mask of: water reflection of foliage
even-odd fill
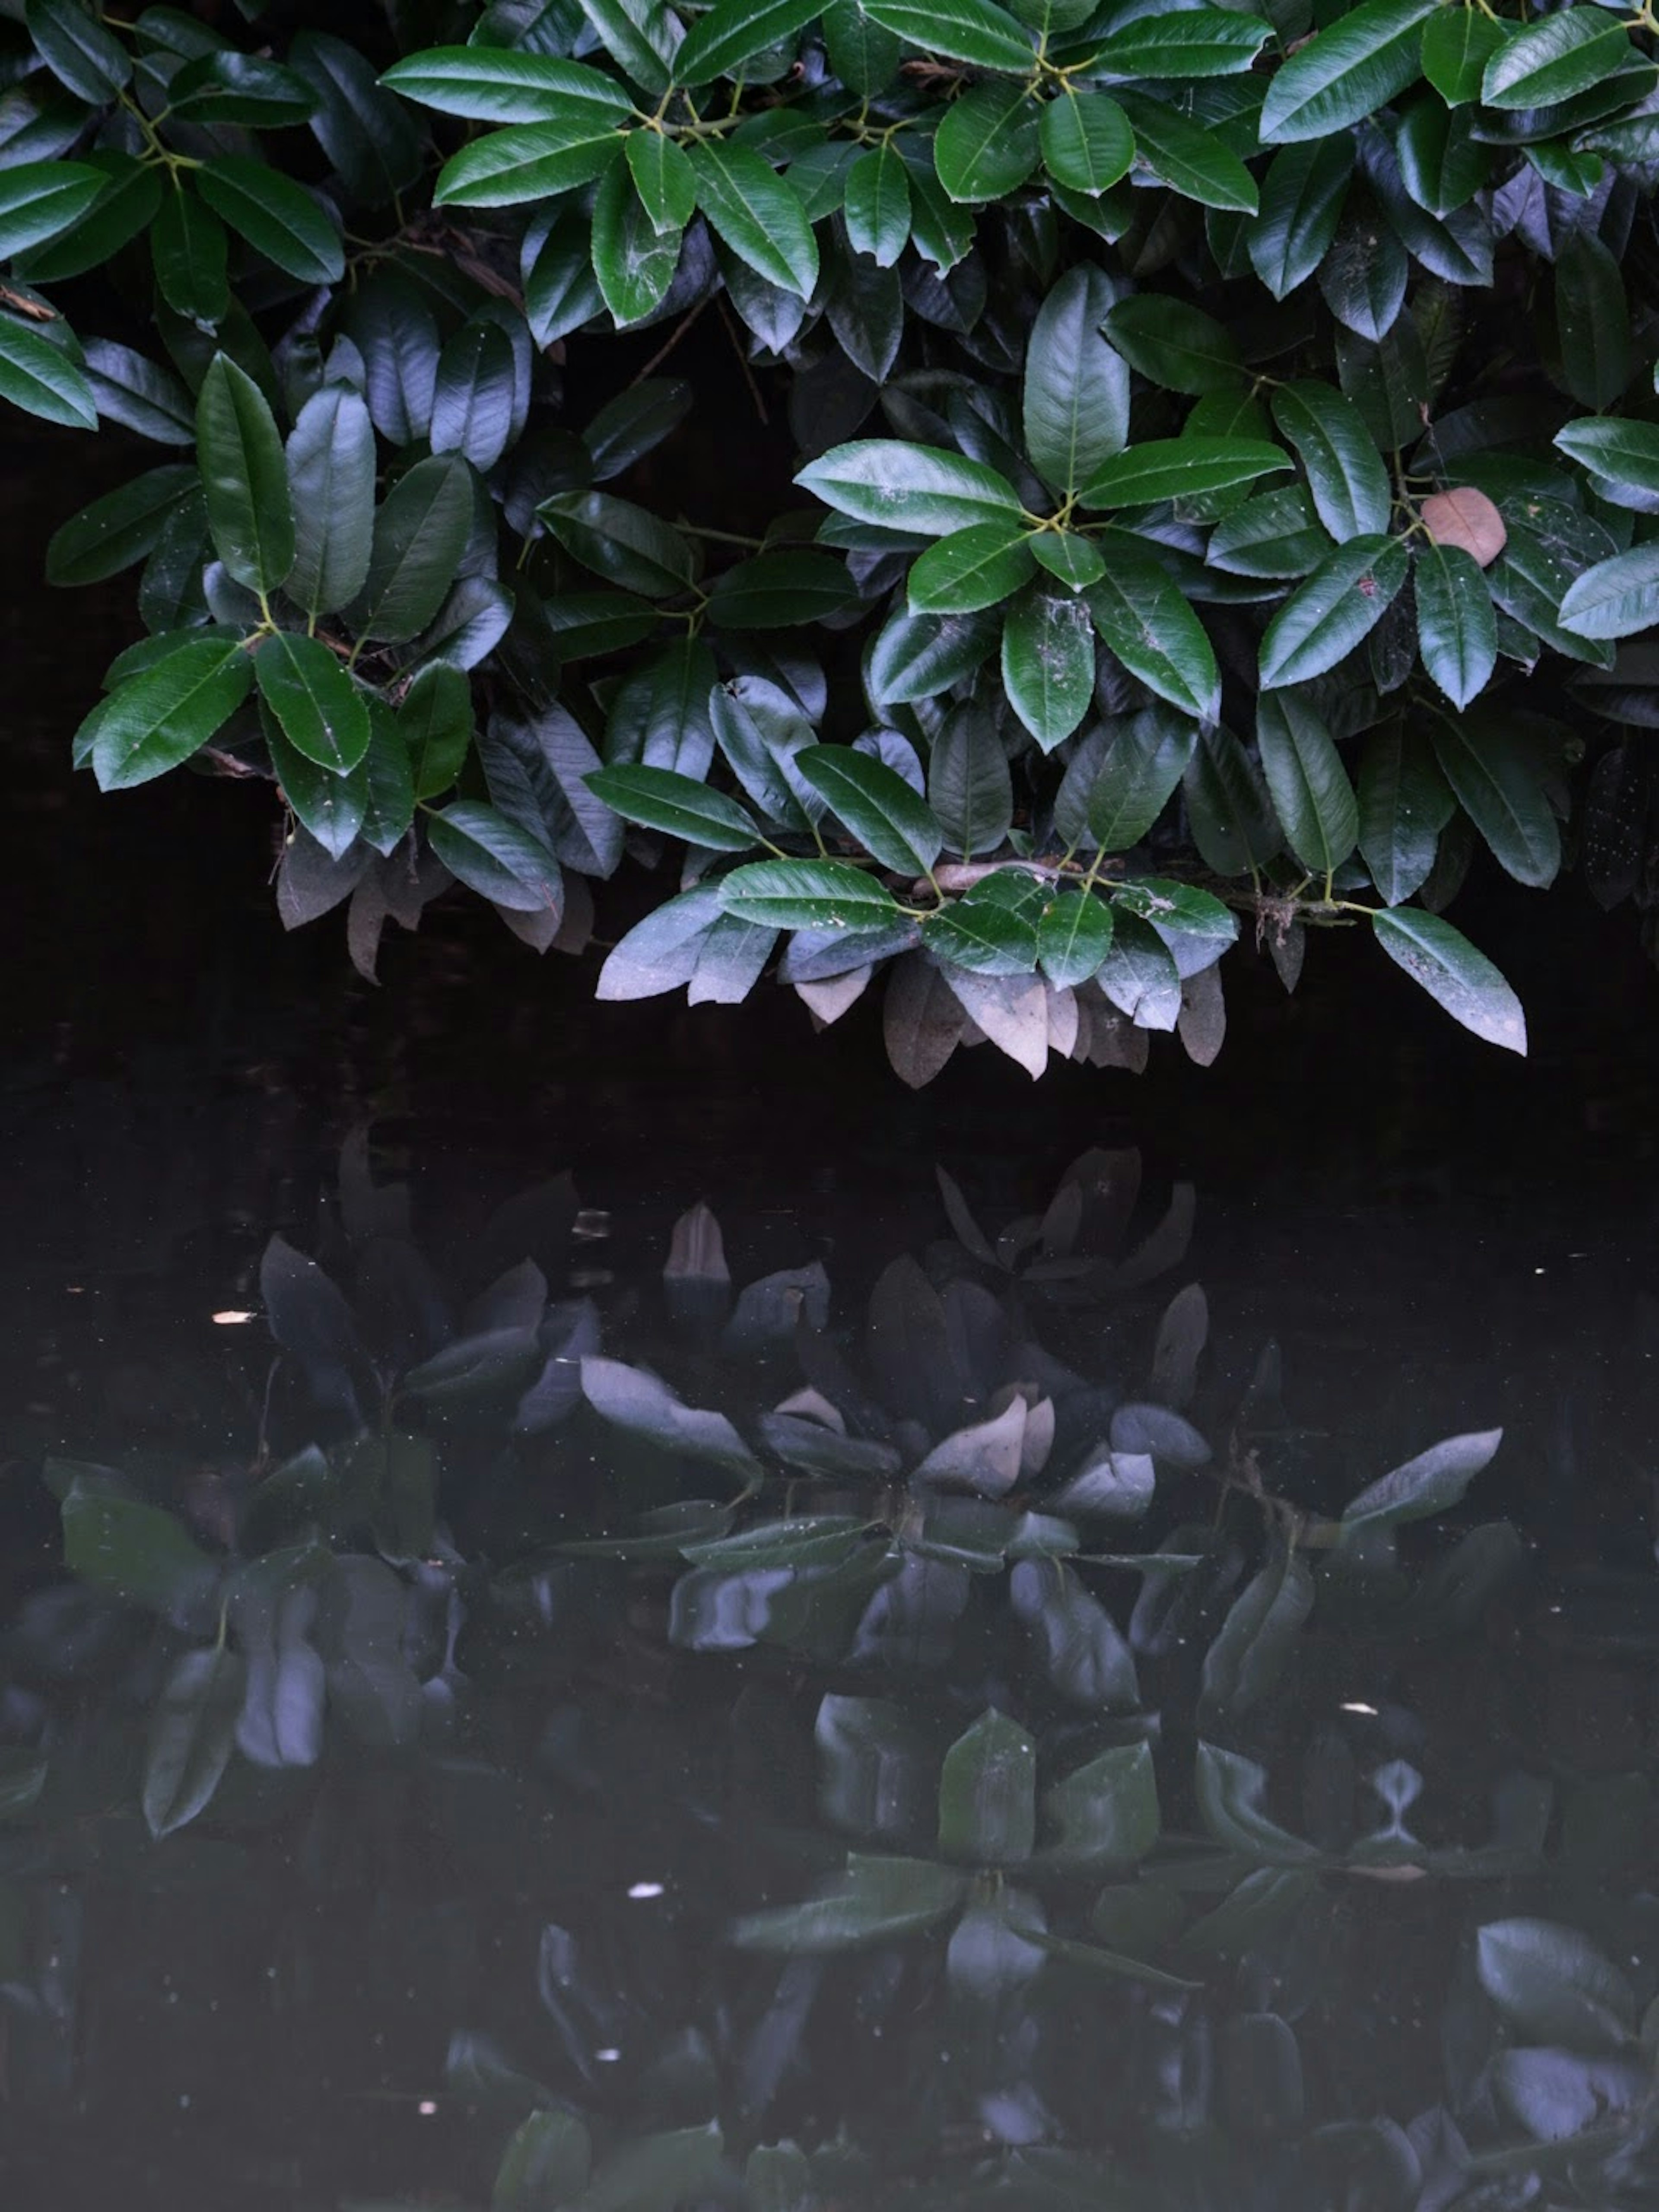
[[[1343,1502],[1287,1418],[1272,1347],[1231,1399],[1209,1382],[1204,1293],[1154,1289],[1186,1255],[1189,1192],[1142,1234],[1133,1159],[1097,1153],[1074,1164],[1044,1214],[988,1234],[942,1176],[952,1243],[882,1269],[858,1319],[837,1311],[819,1264],[732,1287],[717,1224],[698,1208],[675,1231],[660,1317],[569,1296],[575,1193],[556,1181],[505,1210],[476,1242],[477,1296],[458,1306],[413,1243],[404,1196],[349,1174],[328,1270],[273,1238],[261,1283],[280,1357],[258,1446],[204,1501],[199,1462],[51,1462],[72,1581],[36,1594],[9,1633],[0,1881],[94,1891],[120,1865],[149,1887],[263,1838],[322,1899],[384,1899],[364,1923],[333,1915],[329,1942],[386,1990],[405,1972],[409,1912],[440,1933],[419,1986],[451,2026],[447,2096],[507,2143],[497,2207],[904,2204],[1444,2207],[1645,2203],[1654,2013],[1648,1910],[1623,1880],[1653,1840],[1647,1777],[1564,1776],[1540,1746],[1437,1736],[1432,1683],[1502,1671],[1483,1624],[1523,1571],[1516,1531],[1458,1510],[1500,1432],[1446,1438]],[[3,1989],[24,2092],[69,2094],[77,2000],[15,1946]],[[295,1913],[276,1916],[277,1967],[305,2014],[343,1976]],[[1453,1511],[1455,1530],[1401,1540],[1401,1528]]]

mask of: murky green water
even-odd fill
[[[141,1144],[127,1098],[92,1087],[28,1118],[35,1138],[3,1358],[7,1616],[0,1657],[0,2069],[9,2204],[784,2208],[945,2205],[1370,2208],[1647,2205],[1659,2194],[1650,2133],[1659,1911],[1654,1892],[1653,1306],[1640,1209],[1562,1190],[1503,1209],[1412,1188],[1365,1207],[1211,1203],[1121,1146],[1034,1172],[988,1156],[891,1176],[875,1202],[835,1175],[708,1210],[667,1147],[649,1184],[576,1182],[551,1159],[422,1146],[407,1125],[360,1126],[323,1167],[296,1146],[276,1220],[199,1175],[237,1154],[235,1117]]]

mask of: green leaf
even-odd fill
[[[949,714],[933,741],[928,759],[927,799],[944,829],[945,848],[966,859],[995,849],[1006,837],[1012,818],[1012,782],[1006,754],[987,714],[973,706],[963,706]]]
[[[929,537],[944,537],[976,524],[1018,520],[1022,512],[1018,495],[1006,478],[989,466],[943,449],[885,440],[870,440],[838,446],[799,472],[794,482],[842,514],[894,530]]]
[[[1548,887],[1559,872],[1561,859],[1559,828],[1547,798],[1543,769],[1523,738],[1518,740],[1502,724],[1493,710],[1479,716],[1452,719],[1437,714],[1429,725],[1436,757],[1446,782],[1500,864],[1515,879],[1534,888]]]
[[[744,62],[793,38],[818,15],[820,0],[716,0],[689,33],[675,58],[675,82],[690,88],[705,84],[718,77],[738,76]]]
[[[1242,161],[1215,134],[1164,102],[1123,91],[1117,96],[1133,130],[1138,158],[1150,172],[1176,192],[1204,206],[1255,215],[1260,200],[1255,183]]]
[[[1637,2001],[1627,1978],[1580,1930],[1542,1919],[1516,1917],[1486,1923],[1476,1938],[1476,1967],[1480,1984],[1520,2042],[1577,2051],[1614,2051],[1632,2044],[1637,2027]]]
[[[1403,117],[1396,143],[1401,180],[1412,200],[1433,216],[1444,218],[1464,208],[1487,180],[1492,158],[1488,149],[1473,138],[1468,118],[1449,112],[1442,101],[1424,95],[1413,101]]]
[[[1246,246],[1253,268],[1275,299],[1282,300],[1311,276],[1334,240],[1354,167],[1354,143],[1351,133],[1340,131],[1282,148],[1273,158],[1262,183],[1260,216],[1246,231]]]
[[[1222,1719],[1236,1720],[1258,1706],[1280,1680],[1315,1599],[1315,1583],[1305,1557],[1281,1542],[1272,1557],[1237,1595],[1204,1657],[1200,1710],[1200,1724],[1208,1728]]]
[[[1358,839],[1358,817],[1356,796],[1328,729],[1308,702],[1291,695],[1268,692],[1258,702],[1257,744],[1269,792],[1290,848],[1304,868],[1328,884],[1332,875],[1353,850]]]
[[[1444,919],[1414,908],[1377,908],[1371,916],[1373,930],[1384,951],[1463,1026],[1484,1040],[1524,1055],[1527,1048],[1525,1018],[1519,1000],[1497,969]]]
[[[1050,489],[1061,495],[1078,491],[1127,442],[1129,420],[1129,375],[1125,362],[1100,333],[1102,323],[1112,303],[1114,287],[1103,272],[1085,265],[1069,271],[1051,289],[1036,316],[1028,343],[1023,386],[1023,423],[1027,454]]]
[[[1075,594],[1098,580],[1104,574],[1105,558],[1092,539],[1071,530],[1036,532],[1029,541],[1033,555],[1039,565]]]
[[[891,920],[899,911],[891,894],[872,876],[845,862],[825,860],[773,860],[738,867],[719,884],[720,910],[745,922],[789,929],[834,931],[870,927]]]
[[[1078,599],[1036,587],[1026,592],[1009,608],[1002,631],[1001,668],[1005,690],[1017,716],[1046,754],[1070,737],[1079,726],[1091,702],[1096,672],[1096,653],[1087,607]]]
[[[1575,636],[1594,641],[1622,639],[1659,624],[1659,543],[1650,542],[1594,564],[1572,580],[1560,602],[1559,619],[1562,627]]]
[[[1309,380],[1285,385],[1273,395],[1272,408],[1275,424],[1304,463],[1317,515],[1328,533],[1339,541],[1387,532],[1391,513],[1391,493],[1387,471],[1357,406],[1328,386]]]
[[[471,318],[447,341],[437,367],[428,441],[434,453],[459,452],[481,473],[494,466],[514,434],[517,374],[513,347],[501,326],[482,313]]]
[[[799,198],[759,154],[742,146],[723,142],[700,142],[689,155],[696,179],[699,204],[716,234],[734,253],[768,282],[803,301],[810,297],[817,283],[819,266],[817,244]]]
[[[1045,1796],[1045,1811],[1057,1832],[1056,1841],[1045,1857],[1059,1864],[1127,1866],[1148,1856],[1158,1839],[1160,1816],[1152,1753],[1149,1743],[1138,1741],[1110,1747],[1054,1784]]]
[[[1545,107],[1596,87],[1632,54],[1627,23],[1597,6],[1570,7],[1512,32],[1487,62],[1480,86],[1483,104],[1503,111]]]
[[[672,770],[632,763],[604,768],[586,775],[587,787],[623,817],[707,849],[730,852],[747,851],[763,841],[754,822],[735,802],[702,783]]]
[[[301,410],[287,443],[285,459],[295,533],[295,561],[283,586],[288,597],[313,618],[345,606],[362,587],[368,574],[374,532],[376,457],[373,427],[366,403],[356,392],[331,384],[313,393]]]
[[[1044,975],[1057,989],[1075,986],[1095,975],[1110,949],[1115,923],[1111,908],[1094,893],[1069,889],[1056,893],[1047,905],[1038,928],[1038,963]]]
[[[212,329],[228,313],[230,301],[228,275],[228,241],[222,223],[194,192],[179,185],[167,195],[150,229],[149,244],[156,282],[163,298],[175,312],[204,329]]]
[[[975,1866],[1019,1864],[1030,1857],[1035,1846],[1036,1746],[1024,1729],[990,1708],[947,1750],[941,1770],[939,1807],[939,1847],[943,1856]]]
[[[967,1893],[968,1876],[957,1869],[915,1859],[848,1854],[845,1875],[837,1886],[816,1900],[796,1905],[770,1908],[738,1920],[730,1938],[738,1948],[805,1954],[833,1952],[876,1942],[885,1942],[931,1928],[960,1907]]]
[[[1128,173],[1134,160],[1134,137],[1123,108],[1115,100],[1098,92],[1078,92],[1068,83],[1059,95],[1042,106],[1039,127],[1042,160],[1051,178],[1062,185],[1095,200]]]
[[[1320,1855],[1315,1846],[1287,1832],[1267,1817],[1263,1808],[1268,1777],[1260,1764],[1230,1750],[1200,1741],[1197,1746],[1194,1779],[1199,1809],[1206,1828],[1219,1844],[1261,1865],[1292,1865],[1316,1859]]]
[[[923,945],[938,958],[971,975],[1000,977],[1030,975],[1037,963],[1038,927],[1046,897],[1043,884],[1023,870],[1010,867],[995,873],[923,919],[921,931]]]
[[[1486,579],[1473,556],[1462,548],[1430,543],[1419,547],[1413,574],[1419,651],[1425,672],[1455,708],[1463,708],[1485,688],[1495,668],[1497,655],[1497,621]]]
[[[106,791],[132,787],[178,765],[206,744],[246,696],[252,682],[252,669],[239,637],[196,639],[178,647],[150,668],[119,685],[88,718],[97,727],[91,761],[99,787]]]
[[[279,723],[262,700],[260,708],[261,726],[273,770],[283,795],[294,815],[331,858],[337,862],[351,849],[367,819],[368,798],[368,776],[361,772],[341,777],[308,760],[292,745]]]
[[[1127,878],[1112,886],[1113,906],[1121,923],[1126,915],[1146,922],[1170,951],[1182,976],[1190,975],[1212,964],[1238,937],[1238,923],[1231,910],[1210,893],[1167,878]]]
[[[870,256],[882,269],[895,265],[909,238],[911,224],[911,194],[907,166],[890,144],[885,142],[859,155],[847,174],[843,210],[849,241],[854,251]]]
[[[732,629],[781,629],[846,615],[856,604],[856,594],[843,566],[826,554],[803,550],[764,553],[738,562],[721,574],[710,588],[705,611],[708,622],[715,627]]]
[[[1034,564],[1023,521],[1005,520],[975,524],[941,538],[918,558],[908,574],[908,597],[910,610],[917,613],[969,612],[999,605],[1012,597],[1031,574]]]
[[[1255,481],[1264,475],[1288,469],[1291,465],[1281,450],[1262,440],[1194,435],[1146,441],[1112,456],[1097,469],[1080,495],[1083,505],[1093,507],[1145,506],[1167,500],[1196,497]]]
[[[1471,1481],[1490,1464],[1502,1442],[1502,1429],[1449,1437],[1386,1474],[1351,1500],[1342,1513],[1338,1536],[1339,1547],[1406,1522],[1441,1515],[1462,1502]]]
[[[1236,390],[1246,379],[1235,341],[1218,320],[1187,301],[1157,294],[1141,294],[1121,301],[1107,313],[1103,325],[1107,339],[1133,367],[1160,389],[1194,395]]]
[[[1350,542],[1332,553],[1286,601],[1267,628],[1261,647],[1260,679],[1264,689],[1305,682],[1334,666],[1376,625],[1403,585],[1409,567],[1406,549],[1400,540],[1372,534]]]
[[[1581,418],[1569,423],[1554,435],[1554,445],[1595,475],[1649,493],[1659,494],[1659,425],[1615,418]]]
[[[1365,0],[1330,23],[1282,64],[1268,86],[1260,119],[1260,137],[1265,144],[1319,139],[1372,114],[1406,89],[1419,76],[1421,60],[1421,26],[1437,9],[1438,0]]]
[[[50,71],[72,93],[93,107],[101,107],[121,94],[132,75],[132,64],[125,48],[99,17],[75,0],[26,0],[21,14],[29,36]]]
[[[149,556],[169,516],[195,489],[198,479],[194,468],[175,465],[150,471],[83,507],[55,532],[46,548],[46,581],[55,586],[82,585],[101,580]]]
[[[399,719],[384,697],[372,693],[367,700],[370,721],[370,738],[362,779],[366,789],[366,807],[360,836],[384,857],[389,857],[412,826],[416,805],[412,761]]]
[[[620,329],[643,320],[653,313],[669,291],[679,262],[683,241],[679,231],[660,232],[637,189],[630,167],[619,163],[606,172],[595,195],[591,230],[592,265],[603,301]]]
[[[677,142],[659,131],[634,130],[626,139],[626,161],[635,187],[651,226],[659,235],[678,238],[690,219],[696,204],[696,179],[689,160]]]
[[[78,428],[95,429],[98,416],[91,387],[83,372],[57,347],[14,316],[0,311],[0,398],[41,419]]]
[[[1113,939],[1095,978],[1108,1000],[1137,1027],[1168,1032],[1174,1030],[1182,1010],[1182,984],[1179,971],[1170,951],[1156,933],[1133,911],[1115,915]]]
[[[865,99],[884,90],[897,73],[902,51],[899,37],[884,25],[876,22],[860,0],[830,0],[822,11],[822,27],[833,73],[849,91]]]
[[[168,115],[208,129],[238,124],[272,130],[307,122],[316,105],[316,96],[307,80],[288,67],[261,55],[242,53],[233,48],[218,48],[186,61],[167,82]]]
[[[301,283],[310,285],[337,284],[344,271],[344,249],[335,222],[299,184],[265,163],[238,155],[213,155],[195,174],[203,199],[258,253]]]
[[[1480,100],[1486,66],[1510,35],[1510,25],[1482,14],[1475,8],[1448,7],[1437,9],[1424,27],[1421,52],[1424,75],[1450,107],[1464,106]]]
[[[361,635],[384,642],[403,642],[418,635],[434,617],[453,583],[472,527],[475,479],[460,455],[430,456],[416,463],[394,485],[374,517],[369,568],[362,592],[347,611],[348,619]]]
[[[228,575],[253,592],[268,592],[282,584],[293,565],[295,547],[294,520],[282,446],[270,408],[253,380],[225,354],[216,352],[203,381],[197,408],[198,460],[213,544]]]
[[[1219,709],[1220,678],[1213,651],[1203,627],[1176,586],[1152,557],[1138,550],[1127,538],[1108,550],[1106,575],[1083,595],[1100,636],[1127,669],[1158,696],[1201,721],[1214,720]]]
[[[183,1826],[206,1809],[229,1762],[246,1686],[246,1666],[241,1655],[221,1645],[184,1652],[170,1668],[152,1717],[142,1790],[142,1808],[151,1835],[158,1840]]]
[[[471,688],[463,672],[436,662],[417,671],[398,710],[398,725],[410,758],[416,798],[424,802],[452,788],[471,750],[474,732]]]
[[[595,68],[525,47],[471,45],[432,46],[399,60],[382,75],[380,82],[414,102],[462,118],[505,125],[555,121],[587,108],[617,118],[628,115],[632,105],[625,88]]]
[[[1358,847],[1377,892],[1389,906],[1397,906],[1420,889],[1433,868],[1440,832],[1454,813],[1455,805],[1436,764],[1426,737],[1397,720],[1372,732],[1365,739],[1358,780]]]
[[[1248,71],[1271,32],[1267,23],[1255,16],[1212,5],[1163,9],[1154,15],[1144,15],[1093,43],[1090,75],[1107,75],[1131,79],[1185,80],[1235,75]]]
[[[1102,850],[1109,853],[1125,850],[1140,842],[1160,816],[1186,771],[1199,738],[1194,724],[1160,707],[1121,720],[1114,726],[1101,766],[1087,796],[1086,816],[1089,836]]]
[[[76,1577],[160,1614],[182,1609],[211,1587],[218,1567],[170,1513],[106,1487],[97,1477],[76,1472],[64,1492],[60,1508],[65,1568]],[[47,1462],[49,1469],[59,1476],[73,1463]]]
[[[0,261],[17,256],[57,234],[84,215],[109,184],[106,173],[87,163],[66,160],[19,162],[0,169]]]
[[[1558,252],[1555,270],[1555,313],[1564,378],[1569,391],[1583,404],[1597,410],[1611,405],[1629,386],[1635,367],[1628,302],[1620,264],[1606,245],[1590,232],[1581,228],[1571,233]]]
[[[449,159],[439,174],[434,191],[434,204],[495,208],[541,200],[595,181],[623,155],[623,139],[615,116],[597,107],[581,107],[559,121],[511,127],[477,137]]]
[[[976,85],[946,108],[934,140],[934,157],[939,179],[951,199],[960,204],[975,204],[1003,198],[1018,189],[1036,167],[1040,157],[1039,115],[1024,85],[1003,82]]]
[[[1033,42],[1021,24],[993,0],[863,0],[864,12],[876,22],[888,27],[915,52],[937,54],[988,70],[1026,75],[1033,67]]]
[[[597,34],[600,49],[609,54],[635,82],[655,95],[667,92],[672,82],[672,64],[684,35],[678,19],[660,0],[580,0],[581,9]]]
[[[561,894],[558,865],[547,848],[491,805],[465,799],[425,817],[431,849],[457,878],[497,905],[513,911],[532,912],[559,908]]]
[[[884,866],[915,878],[928,875],[943,847],[943,830],[930,807],[898,772],[872,756],[841,745],[818,744],[806,748],[795,757],[797,769],[870,854]]]
[[[1298,483],[1251,499],[1224,518],[1212,533],[1206,556],[1208,566],[1224,572],[1253,578],[1281,579],[1305,576],[1332,551],[1332,542],[1317,520],[1310,495],[1305,486]]]
[[[349,201],[376,209],[390,205],[419,175],[424,155],[424,133],[400,101],[377,82],[374,64],[353,44],[327,33],[301,29],[289,44],[287,65],[311,86],[316,100],[309,128],[342,181]]]
[[[155,442],[177,447],[194,445],[193,400],[182,384],[168,372],[128,347],[107,340],[92,339],[86,343],[84,368],[101,419],[116,422]]]
[[[258,690],[293,746],[307,758],[337,775],[349,774],[367,754],[371,730],[365,699],[330,648],[319,640],[286,631],[264,639],[252,658]]]
[[[981,665],[996,644],[1001,626],[994,611],[976,615],[939,617],[914,616],[902,612],[892,617],[872,642],[866,678],[872,702],[878,708],[932,696],[945,690]]]
[[[581,564],[620,587],[652,599],[675,596],[687,589],[692,578],[692,549],[682,534],[639,506],[598,491],[557,493],[536,510],[554,537]]]

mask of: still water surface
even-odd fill
[[[566,1173],[544,1147],[447,1142],[409,1120],[360,1123],[325,1155],[255,1096],[185,1108],[118,1081],[9,1099],[17,1234],[5,1293],[0,1747],[0,2113],[8,2206],[474,2207],[623,2212],[978,2205],[1386,2212],[1659,2203],[1656,2116],[1654,1351],[1650,1202],[1564,1183],[1495,1200],[1411,1177],[1368,1200],[1208,1198],[1121,1143],[1050,1159],[991,1152],[757,1181],[753,1162],[658,1146],[649,1177]]]

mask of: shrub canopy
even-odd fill
[[[1472,1030],[1524,1050],[1515,994],[1444,914],[1480,847],[1523,884],[1553,883],[1569,835],[1603,904],[1640,890],[1649,807],[1645,729],[1659,722],[1659,467],[1652,205],[1659,134],[1654,17],[1584,5],[1523,15],[1419,0],[1178,6],[1062,0],[726,0],[678,13],[656,0],[393,6],[358,46],[311,24],[216,27],[167,6],[110,18],[69,0],[0,0],[0,393],[50,422],[136,430],[167,455],[63,525],[46,557],[63,585],[137,568],[143,637],[117,659],[74,753],[112,792],[184,764],[273,781],[291,817],[277,896],[290,925],[349,901],[352,957],[372,975],[380,933],[459,880],[538,950],[587,945],[597,882],[631,855],[656,869],[665,896],[605,958],[599,994],[740,1000],[769,970],[829,1022],[882,976],[890,1056],[912,1083],[983,1037],[1038,1073],[1050,1053],[1135,1066],[1160,1028],[1207,1060],[1224,1028],[1218,963],[1245,926],[1295,985],[1308,925],[1357,926]]]

